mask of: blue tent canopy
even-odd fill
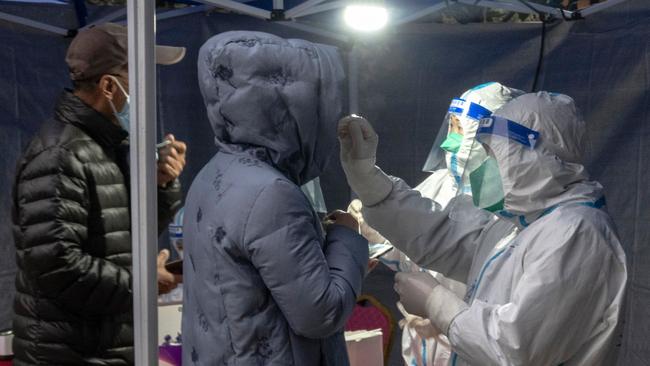
[[[387,0],[394,24],[381,36],[358,37],[340,27],[340,11],[344,1],[285,0],[283,4],[288,21],[270,22],[262,19],[274,8],[271,0],[229,2],[220,0],[178,1],[187,7],[157,9],[156,38],[169,44],[188,46],[187,62],[164,69],[153,75],[157,84],[155,109],[159,131],[171,131],[192,145],[184,180],[185,187],[213,152],[212,139],[201,129],[207,125],[200,95],[194,83],[196,50],[212,34],[234,29],[266,30],[286,37],[296,37],[337,44],[349,57],[350,104],[374,121],[383,140],[378,158],[389,173],[405,178],[412,185],[424,178],[420,170],[450,99],[466,87],[495,79],[528,90],[539,58],[540,23],[450,25],[421,22],[447,6],[444,0]],[[646,340],[650,337],[650,245],[650,216],[645,208],[650,204],[650,196],[645,188],[650,154],[647,144],[650,122],[650,73],[645,61],[650,53],[650,5],[647,0],[630,0],[620,6],[621,0],[608,0],[581,11],[586,21],[562,22],[562,14],[570,18],[573,13],[539,5],[532,10],[517,1],[482,1],[478,4],[527,13],[546,12],[561,21],[550,24],[547,46],[540,78],[541,87],[573,95],[590,122],[588,169],[606,187],[609,209],[618,226],[630,263],[630,282],[626,323],[620,365],[647,365],[650,355]],[[96,6],[72,0],[0,0],[0,116],[0,156],[0,185],[6,188],[0,193],[0,236],[6,239],[0,247],[0,290],[12,294],[15,266],[10,227],[9,201],[15,162],[39,124],[49,116],[55,96],[68,81],[63,57],[72,31],[89,24],[126,20],[126,7]],[[340,167],[334,165],[321,180],[329,207],[342,207],[350,199]],[[11,296],[0,297],[0,329],[10,325]],[[366,286],[379,294],[392,278],[388,275]],[[79,4],[85,6],[86,15],[80,20]],[[475,4],[476,0],[457,0],[462,4]]]

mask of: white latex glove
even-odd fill
[[[418,271],[418,272],[397,273],[395,277],[395,290],[400,297],[400,301],[404,308],[409,313],[421,317],[428,317],[426,304],[429,296],[435,287],[439,286],[439,282],[427,272]]]
[[[448,335],[449,327],[454,318],[469,307],[465,303],[452,292],[439,284],[437,280],[427,272],[401,272],[396,274],[395,279],[395,291],[400,295],[400,302],[408,313],[429,319],[434,327],[440,330],[443,334]]]
[[[404,319],[400,320],[398,325],[402,328],[407,327],[415,330],[419,337],[423,339],[435,339],[439,342],[448,347],[448,343],[444,337],[439,336],[443,333],[433,325],[429,319],[424,318],[410,314],[405,310],[402,304],[398,302],[397,307],[404,317]]]
[[[341,119],[338,125],[337,132],[341,147],[340,155],[341,163],[349,184],[366,206],[372,206],[386,198],[392,189],[392,182],[388,176],[375,166],[378,141],[378,136],[368,121],[360,116],[351,115]]]
[[[337,130],[338,135],[341,142],[341,160],[344,161],[372,159],[376,158],[376,152],[378,144],[378,136],[370,124],[365,118],[353,114],[342,118],[339,122]]]
[[[347,211],[349,213],[355,217],[359,223],[360,234],[370,243],[386,243],[387,241],[381,234],[367,224],[364,219],[361,211],[363,206],[360,200],[356,199],[349,204]]]

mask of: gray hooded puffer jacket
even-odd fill
[[[359,293],[368,255],[366,241],[354,231],[338,225],[330,226],[325,234],[317,217],[299,186],[321,174],[334,150],[336,121],[341,115],[341,86],[344,74],[335,48],[299,40],[285,40],[269,34],[250,32],[227,32],[211,38],[201,48],[198,61],[199,82],[219,151],[194,180],[186,201],[184,227],[185,234],[183,339],[184,365],[348,365],[342,329]]]

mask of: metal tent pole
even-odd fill
[[[265,19],[267,20],[271,18],[271,11],[266,10],[231,0],[198,0],[203,3],[208,4],[218,6],[218,7],[237,12],[254,17]]]
[[[325,1],[326,0],[308,0],[290,9],[286,12],[286,17],[290,19],[291,18],[292,18],[296,15],[309,9]]]
[[[129,75],[130,95],[130,160],[131,182],[131,218],[133,265],[134,338],[135,342],[135,364],[139,366],[158,365],[157,338],[157,278],[156,266],[157,244],[157,198],[155,162],[156,92],[156,72],[154,47],[155,39],[155,1],[135,1],[127,1]]]
[[[502,10],[518,12],[529,14],[536,14],[539,12],[554,16],[568,18],[572,17],[573,12],[539,4],[526,1],[528,2],[529,7],[519,2],[506,2],[498,1],[482,0],[478,3],[474,0],[458,0],[458,2],[468,5],[472,5],[496,9],[502,9]]]
[[[81,29],[85,29],[95,25],[99,25],[104,23],[113,21],[124,16],[127,13],[126,8],[122,8],[94,21],[91,22],[82,27]]]
[[[334,1],[330,2],[320,5],[314,6],[298,13],[293,14],[293,19],[297,18],[315,14],[328,11],[333,10],[347,6],[350,3],[347,1]]]
[[[3,12],[0,12],[0,20],[8,21],[9,22],[22,25],[33,28],[65,36],[70,32],[66,29],[48,24],[41,22],[36,21],[26,18]]]
[[[199,12],[204,12],[214,8],[213,7],[205,5],[196,5],[198,6],[193,6],[179,9],[171,10],[159,13],[158,13],[156,17],[157,21],[174,18],[187,15],[193,14]]]

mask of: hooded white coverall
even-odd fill
[[[389,178],[379,168],[367,169],[368,162],[374,163],[374,154],[369,154],[377,138],[364,129],[363,139],[370,144],[350,153],[343,150],[360,144],[345,141],[346,135],[339,133],[342,143],[342,161],[349,183],[364,203],[364,218],[375,228],[419,265],[468,284],[468,292],[463,300],[438,285],[427,301],[429,319],[448,337],[454,353],[451,365],[612,365],[616,362],[614,348],[627,275],[625,257],[613,224],[603,205],[603,189],[599,183],[591,180],[581,163],[585,124],[570,97],[541,92],[518,97],[493,113],[541,133],[538,145],[534,150],[518,148],[515,141],[497,136],[484,139],[498,161],[505,196],[503,216],[520,228],[516,236],[510,234],[510,224],[505,220],[494,220],[482,227],[452,220],[455,202],[467,196],[458,196],[443,210],[396,178]]]

